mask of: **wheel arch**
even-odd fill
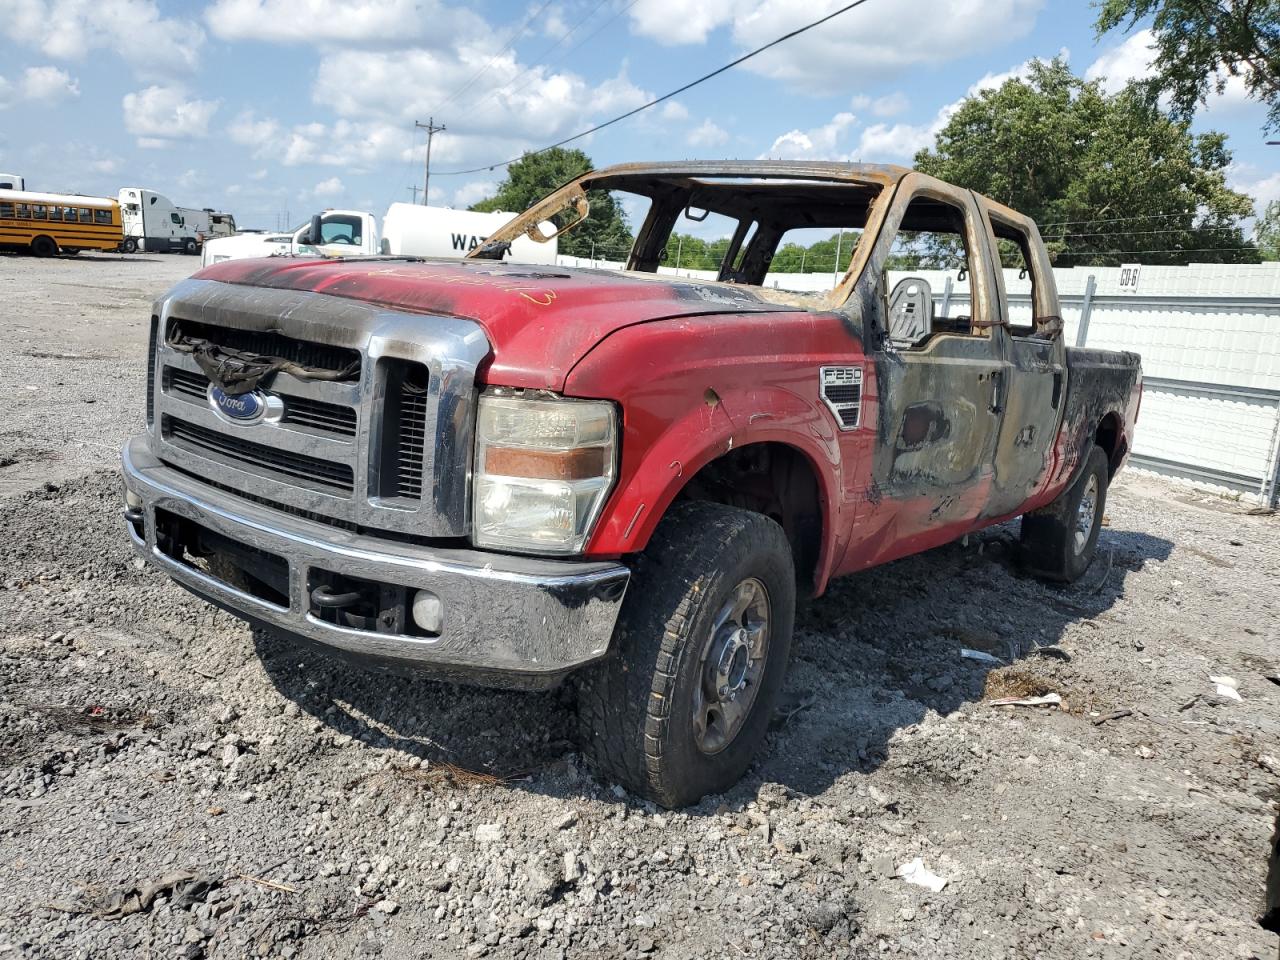
[[[721,413],[710,422],[720,428],[708,431],[706,419],[688,429],[675,427],[645,453],[645,462],[627,487],[616,491],[598,526],[588,552],[625,554],[643,550],[663,516],[679,501],[703,500],[752,510],[779,521],[792,544],[798,579],[814,596],[824,591],[835,561],[839,479],[838,447],[833,451],[810,436],[782,426],[739,436],[727,416]]]
[[[1100,420],[1094,432],[1094,443],[1102,449],[1107,456],[1109,478],[1114,477],[1127,452],[1127,440],[1124,434],[1123,420],[1118,412],[1113,411],[1104,415]]]

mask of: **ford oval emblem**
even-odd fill
[[[209,398],[216,410],[230,419],[241,422],[251,422],[260,419],[266,410],[266,403],[262,396],[256,392],[236,395],[229,394],[216,384],[209,387]]]

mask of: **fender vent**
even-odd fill
[[[859,367],[821,367],[820,372],[820,387],[822,399],[831,410],[842,430],[851,430],[859,426],[862,395],[863,370]]]

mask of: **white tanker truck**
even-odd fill
[[[513,218],[516,214],[501,212],[485,213],[394,202],[383,218],[381,231],[375,216],[365,211],[326,210],[311,221],[283,234],[246,234],[207,241],[202,251],[205,266],[226,260],[277,255],[352,256],[382,255],[460,258],[485,241],[488,236]],[[514,242],[506,259],[524,263],[555,264],[558,244],[554,238],[542,244],[523,236]],[[318,218],[319,238],[311,236]],[[549,224],[546,233],[555,233]]]

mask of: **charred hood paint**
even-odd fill
[[[550,268],[485,261],[467,262],[386,259],[324,260],[279,257],[225,262],[200,271],[195,278],[232,284],[312,292],[351,299],[409,312],[447,315],[475,320],[484,328],[495,354],[482,374],[489,382],[515,387],[561,390],[574,364],[602,339],[625,327],[654,320],[703,315],[795,312],[793,308],[763,301],[748,288],[571,268]]]

